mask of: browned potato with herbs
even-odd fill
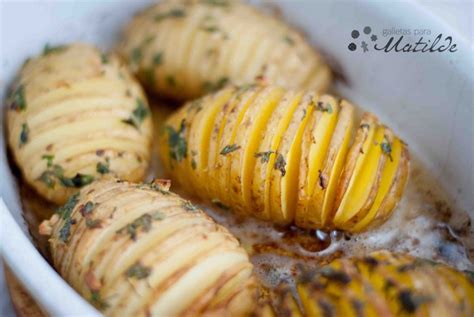
[[[342,229],[353,232],[361,231],[384,222],[389,217],[402,194],[407,180],[409,168],[409,157],[406,145],[372,114],[365,113],[359,126],[355,126],[355,108],[349,102],[327,95],[320,95],[311,91],[294,91],[275,86],[246,86],[242,87],[229,87],[187,104],[169,118],[160,137],[160,156],[170,176],[190,192],[236,211],[280,224],[294,223],[301,228],[315,228]],[[355,129],[355,138],[351,145]]]
[[[191,203],[168,191],[169,182],[157,181],[150,184],[136,184],[115,180],[102,180],[89,185],[76,194],[48,220],[41,224],[40,233],[50,235],[50,244],[54,266],[67,282],[107,316],[223,316],[242,316],[252,307],[255,290],[252,267],[247,254],[234,236]]]
[[[159,95],[181,100],[185,100],[201,96],[230,84],[242,85],[256,82],[279,85],[289,88],[310,89],[320,91],[326,90],[331,82],[331,71],[320,55],[299,32],[282,21],[263,13],[244,2],[233,0],[164,0],[142,11],[126,26],[118,51],[127,61],[131,68],[148,88]]]
[[[379,251],[362,258],[338,259],[328,265],[321,268],[306,269],[300,272],[296,286],[296,294],[289,288],[284,286],[279,288],[275,293],[276,300],[273,305],[269,303],[260,306],[253,316],[271,317],[280,315],[282,311],[286,312],[286,316],[306,316],[310,317],[335,316],[355,317],[366,316],[470,316],[474,315],[474,272],[461,272],[442,264],[402,254],[392,253],[385,251]]]
[[[56,203],[63,203],[81,187],[105,175],[112,175],[131,181],[139,181],[143,179],[149,163],[151,153],[152,123],[146,98],[140,86],[116,56],[103,53],[91,46],[84,44],[72,44],[67,46],[45,47],[43,54],[26,61],[18,75],[8,100],[6,120],[9,146],[15,160],[26,182],[45,198]]]

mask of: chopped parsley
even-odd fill
[[[11,110],[21,111],[25,110],[27,106],[26,102],[24,85],[21,84],[13,91],[9,99],[9,106]]]
[[[147,278],[151,273],[152,269],[143,265],[139,262],[137,262],[129,268],[126,272],[126,276],[129,278],[134,278],[139,280],[142,279]]]
[[[203,89],[207,92],[213,92],[221,89],[229,83],[229,78],[227,77],[222,77],[215,82],[210,82],[208,81],[204,82],[203,87]]]
[[[384,142],[380,144],[380,145],[382,152],[383,153],[389,157],[392,162],[393,162],[392,153],[392,148],[390,143],[385,139],[384,138]]]
[[[46,160],[47,164],[47,168],[52,167],[54,158],[54,155],[48,155],[46,154],[41,157],[43,158],[41,159]]]
[[[105,53],[101,53],[101,60],[102,64],[107,64],[109,61],[108,55]]]
[[[255,157],[261,159],[261,163],[265,163],[269,162],[269,161],[271,154],[275,153],[276,152],[269,150],[271,151],[261,152],[255,153]]]
[[[289,36],[290,35],[285,35],[283,38],[284,41],[289,45],[293,46],[295,43],[294,39]]]
[[[183,206],[183,208],[191,212],[195,212],[199,210],[198,208],[189,201],[185,201],[182,206]]]
[[[86,204],[82,205],[79,211],[83,217],[87,217],[86,216],[91,214],[95,206],[95,205],[92,201],[88,201]]]
[[[137,98],[136,101],[136,107],[133,111],[131,115],[128,119],[123,119],[122,122],[123,122],[130,125],[134,127],[135,127],[138,131],[141,124],[149,114],[149,111],[144,102],[139,98]]]
[[[184,9],[178,8],[174,8],[170,10],[170,11],[157,14],[156,16],[155,14],[154,21],[156,22],[160,22],[166,19],[171,18],[182,18],[186,16],[186,13]]]
[[[158,66],[162,64],[163,62],[163,52],[160,52],[156,53],[153,57],[153,64],[154,66]]]
[[[139,64],[141,62],[143,55],[143,54],[140,48],[138,46],[131,51],[130,58],[132,63],[135,64]]]
[[[140,228],[143,232],[149,232],[152,226],[153,216],[148,213],[146,213],[141,216],[137,218],[132,222],[123,227],[117,231],[116,232],[116,233],[121,234],[128,234],[132,240],[136,241],[137,232]]]
[[[67,47],[66,45],[50,46],[49,43],[46,43],[43,49],[43,56],[50,55],[48,54],[54,53],[58,53],[63,51],[68,48]]]
[[[274,168],[280,171],[283,178],[285,176],[286,172],[286,162],[282,154],[280,153],[279,153],[276,159],[274,166]]]
[[[175,77],[171,75],[167,75],[166,77],[166,81],[168,85],[168,86],[172,87],[176,87],[177,84],[176,81]]]
[[[108,157],[105,162],[98,162],[96,166],[96,171],[100,174],[106,174],[110,172],[110,163]]]
[[[187,144],[186,140],[184,136],[185,126],[185,122],[183,118],[179,130],[175,130],[172,126],[166,126],[166,130],[168,134],[168,140],[169,152],[170,158],[179,162],[187,157]]]
[[[92,229],[100,228],[102,227],[100,219],[93,219],[87,218],[86,220],[86,224],[87,228]]]
[[[67,218],[69,219],[66,219],[64,224],[61,228],[59,232],[59,240],[65,243],[69,239],[71,227],[76,222],[71,218]]]
[[[69,238],[71,226],[76,223],[75,222],[71,217],[72,212],[79,200],[79,193],[74,193],[69,199],[64,206],[61,207],[56,210],[56,212],[65,222],[60,230],[59,234],[59,238],[62,242],[66,242]]]
[[[227,145],[221,150],[220,154],[222,155],[226,155],[235,151],[241,148],[239,145],[235,144],[230,144],[232,145]]]
[[[201,0],[201,3],[208,5],[220,7],[229,7],[230,5],[230,4],[229,0]]]
[[[93,305],[101,310],[102,310],[106,309],[109,305],[101,298],[99,291],[91,291],[91,301]]]
[[[219,199],[215,198],[211,200],[211,202],[218,207],[224,210],[230,210],[230,207],[221,202]]]
[[[83,174],[81,173],[77,173],[74,177],[70,178],[63,176],[58,176],[59,179],[62,185],[66,187],[71,187],[80,188],[93,182],[94,178],[92,175]]]
[[[27,123],[23,123],[22,126],[19,138],[19,146],[21,147],[27,143],[29,138],[29,133],[30,131],[28,126]]]
[[[331,104],[327,103],[325,107],[324,104],[324,103],[320,101],[318,101],[316,105],[315,104],[316,110],[323,112],[328,112],[326,113],[331,114],[333,111]],[[314,106],[314,103],[313,104]]]

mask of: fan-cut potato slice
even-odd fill
[[[305,95],[302,99],[301,104],[295,112],[291,123],[280,144],[272,173],[270,186],[271,186],[270,206],[272,215],[277,223],[287,223],[293,221],[294,217],[295,207],[297,202],[298,194],[296,189],[298,185],[299,169],[301,163],[302,141],[303,135],[315,112],[314,107],[311,106],[314,95],[310,93]]]
[[[376,178],[376,173],[378,169],[378,162],[382,154],[380,146],[384,136],[384,129],[377,125],[369,126],[367,136],[360,148],[356,143],[350,151],[358,151],[354,159],[355,163],[347,162],[346,167],[350,164],[355,164],[348,180],[347,186],[342,196],[341,201],[337,206],[333,221],[338,226],[342,225],[356,214],[364,205],[370,193]],[[368,128],[364,127],[359,130]]]
[[[255,154],[256,153],[260,142],[263,136],[262,134],[269,118],[285,92],[281,88],[267,87],[254,101],[251,111],[247,111],[239,126],[237,127],[234,143],[226,145],[222,150],[220,154],[229,156],[231,160],[229,172],[230,174],[230,198],[236,198],[231,201],[231,206],[234,206],[240,210],[246,210],[250,205],[251,178],[256,159]]]
[[[169,182],[157,181],[150,184],[136,184],[113,179],[94,182],[76,194],[48,220],[41,224],[40,233],[49,235],[54,267],[74,288],[107,316],[164,316],[187,315],[194,316],[209,315],[226,310],[229,316],[247,314],[255,299],[255,282],[251,274],[252,266],[245,251],[239,246],[239,242],[223,227],[217,224],[207,215],[189,202],[168,191]]]
[[[46,48],[42,54],[26,61],[19,73],[7,102],[6,122],[9,147],[25,181],[43,197],[55,203],[64,203],[68,197],[82,187],[109,174],[126,180],[135,181],[143,180],[150,160],[152,139],[152,122],[146,98],[140,86],[116,56],[103,53],[89,45],[77,43],[63,46]]]
[[[297,88],[313,90],[322,92],[328,88],[332,79],[331,71],[320,55],[299,32],[279,19],[263,13],[242,1],[199,1],[168,0],[162,1],[147,8],[134,17],[124,30],[122,40],[116,49],[148,88],[161,95],[181,100],[192,99],[221,88],[226,84],[240,85],[258,82],[277,85],[288,88]]]
[[[380,184],[374,202],[370,208],[368,212],[353,228],[354,231],[361,231],[372,222],[375,217],[380,210],[380,206],[387,195],[396,177],[396,174],[401,160],[401,156],[403,145],[399,139],[395,138],[393,142],[389,143],[390,149],[390,155],[389,159],[386,159],[380,180]]]
[[[267,125],[262,137],[263,138],[258,150],[254,155],[256,158],[254,173],[252,180],[252,208],[255,213],[261,214],[260,218],[268,220],[271,219],[268,208],[265,208],[266,202],[270,201],[269,194],[269,190],[266,189],[270,180],[271,171],[274,167],[275,160],[277,155],[277,151],[284,134],[287,130],[294,113],[302,97],[302,92],[293,92],[291,91],[286,93],[272,115]]]
[[[297,226],[303,227],[311,227],[320,226],[321,222],[311,223],[307,223],[311,220],[308,214],[308,204],[314,190],[319,180],[319,176],[328,152],[328,148],[336,125],[339,112],[339,102],[333,97],[326,94],[315,100],[312,106],[315,107],[315,126],[310,128],[309,142],[305,142],[303,147],[309,147],[306,160],[301,164],[308,164],[303,169],[307,173],[300,172],[299,177],[299,183],[298,202],[295,213],[295,222]]]

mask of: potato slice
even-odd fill
[[[51,227],[49,234],[54,265],[65,279],[80,293],[107,316],[143,316],[150,313],[157,316],[166,315],[204,315],[227,309],[229,314],[248,312],[255,299],[255,283],[251,274],[252,266],[245,251],[239,246],[239,242],[223,227],[217,224],[207,215],[189,202],[168,191],[169,183],[157,181],[151,184],[135,184],[113,179],[95,182],[84,188],[77,194],[49,220],[42,223],[41,228]]]
[[[311,121],[315,107],[310,106],[315,96],[316,95],[309,93],[304,95],[294,114],[289,126],[280,143],[275,160],[269,182],[270,192],[270,200],[268,205],[270,209],[272,217],[276,223],[288,223],[294,220],[294,211],[297,200],[297,193],[295,189],[298,183],[300,161],[302,140],[303,134],[307,126],[307,123]]]
[[[270,192],[265,190],[275,161],[277,150],[284,133],[287,129],[293,116],[293,114],[299,103],[302,96],[302,92],[287,92],[282,98],[281,102],[275,109],[265,129],[262,134],[262,140],[257,151],[254,155],[256,159],[253,175],[251,180],[252,184],[251,202],[253,212],[262,215],[257,216],[262,219],[271,220],[271,215],[264,213],[270,209],[265,207],[266,201],[269,201],[269,197],[264,196]]]
[[[241,123],[237,128],[234,142],[225,146],[221,152],[222,155],[229,156],[231,160],[230,167],[230,194],[232,201],[231,205],[237,209],[244,211],[250,207],[251,179],[255,164],[256,159],[255,154],[262,138],[262,134],[269,119],[275,108],[278,104],[284,93],[283,89],[276,87],[268,87],[261,94],[254,102],[251,110],[246,113]]]
[[[309,223],[310,218],[308,214],[308,204],[314,190],[319,180],[319,175],[322,168],[328,152],[328,148],[336,125],[339,111],[339,104],[334,97],[328,95],[324,95],[314,101],[312,105],[315,109],[315,117],[314,126],[309,126],[311,132],[303,143],[303,147],[310,151],[307,153],[307,159],[303,159],[302,164],[306,164],[300,170],[298,200],[295,213],[295,221],[296,225],[304,228],[311,227],[320,226],[321,222]]]

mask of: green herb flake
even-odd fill
[[[219,208],[223,209],[224,210],[230,210],[231,208],[220,201],[219,199],[215,198],[210,201]]]
[[[325,107],[324,104],[324,103],[319,101],[315,106],[317,111],[326,112],[329,114],[331,114],[333,112],[333,108],[332,108],[331,104],[327,103]],[[314,103],[311,104],[314,105]]]
[[[68,187],[80,188],[89,184],[93,182],[95,178],[91,175],[84,174],[80,173],[77,173],[74,177],[70,178],[64,176],[60,176],[58,177],[63,186]]]
[[[167,75],[166,77],[166,81],[168,85],[168,86],[172,87],[176,87],[177,84],[176,81],[175,77],[171,75]]]
[[[79,192],[74,194],[68,199],[68,200],[64,206],[60,207],[56,210],[56,212],[61,218],[65,220],[70,218],[70,216],[73,210],[79,201],[80,194]]]
[[[136,48],[135,48],[131,51],[130,56],[131,62],[134,64],[139,64],[141,62],[143,55],[143,54],[140,48],[138,47]]]
[[[283,38],[283,39],[288,45],[293,46],[295,43],[294,39],[289,36],[290,35],[285,35]]]
[[[152,216],[153,220],[158,221],[160,221],[166,218],[166,215],[163,213],[159,211],[158,211],[152,214]]]
[[[152,61],[154,66],[158,66],[162,65],[163,61],[163,52],[159,52],[155,54],[154,53],[153,59]]]
[[[54,188],[56,181],[55,183],[54,177],[54,173],[53,173],[50,171],[45,171],[40,175],[41,176],[37,179],[42,182],[49,188]]]
[[[43,49],[43,56],[45,56],[54,53],[58,53],[63,51],[68,48],[67,47],[66,45],[51,46],[47,43],[46,43]]]
[[[385,139],[383,143],[380,144],[381,149],[383,153],[389,157],[392,162],[393,162],[392,153],[392,148],[390,143]]]
[[[174,8],[170,10],[170,11],[157,14],[156,16],[155,14],[154,21],[156,22],[160,22],[166,19],[171,18],[182,18],[186,16],[186,13],[184,9],[178,8]]]
[[[189,201],[184,201],[183,205],[182,205],[185,210],[186,208],[186,210],[191,212],[195,212],[199,210],[199,208],[194,205]]]
[[[141,124],[149,114],[149,111],[144,102],[139,98],[137,98],[136,101],[136,107],[133,111],[131,115],[128,119],[123,119],[122,122],[130,125],[134,127],[135,127],[138,131]]]
[[[106,174],[110,172],[110,165],[109,160],[106,160],[106,162],[98,162],[96,166],[96,171],[100,174]]]
[[[265,163],[269,162],[269,161],[271,154],[275,153],[276,152],[269,150],[271,151],[261,152],[255,153],[255,157],[261,159],[261,163]]]
[[[108,55],[105,53],[101,53],[101,60],[102,64],[107,64],[109,61]]]
[[[53,166],[54,155],[48,155],[46,154],[41,157],[43,158],[41,159],[46,160],[47,164],[47,166],[48,168]]]
[[[86,221],[86,227],[90,229],[95,229],[100,228],[102,227],[100,219],[93,219],[87,218]]]
[[[147,278],[151,273],[152,269],[143,265],[139,262],[137,262],[129,268],[126,272],[126,276],[129,278],[134,278],[139,280],[142,279]]]
[[[93,305],[97,308],[101,310],[105,310],[105,309],[110,306],[101,298],[99,291],[91,291],[91,298],[90,300]]]
[[[229,0],[201,0],[201,4],[202,3],[206,5],[214,6],[219,7],[229,7],[230,5],[230,4]]]
[[[29,138],[29,133],[30,131],[28,126],[27,123],[23,123],[22,126],[19,138],[19,146],[21,147],[27,143]]]
[[[9,99],[9,106],[11,110],[19,111],[23,111],[25,110],[27,106],[26,102],[24,85],[19,85],[12,93]]]
[[[222,77],[215,82],[211,82],[207,81],[203,83],[203,87],[204,91],[209,92],[213,92],[221,89],[226,86],[229,82],[229,78],[227,77]]]
[[[148,213],[146,213],[141,216],[137,218],[132,222],[123,227],[117,231],[116,232],[116,233],[121,234],[128,234],[132,240],[136,240],[137,233],[140,228],[143,232],[147,232],[151,230],[153,217]]]
[[[222,155],[226,155],[235,151],[241,148],[239,145],[235,144],[230,144],[232,145],[227,145],[221,150],[220,154]]]
[[[95,205],[92,201],[88,201],[86,204],[82,205],[79,211],[83,217],[85,217],[91,214],[95,206]]]
[[[184,137],[185,125],[184,119],[181,123],[179,130],[175,130],[172,126],[166,126],[166,130],[168,134],[168,138],[169,154],[171,159],[179,162],[187,157],[187,143]]]
[[[276,169],[280,171],[282,175],[282,177],[284,177],[286,173],[286,162],[282,154],[279,153],[275,162],[274,167]]]
[[[66,242],[67,242],[70,236],[70,234],[71,226],[76,223],[75,222],[72,218],[69,218],[65,220],[65,222],[59,232],[59,240],[65,243]]]

